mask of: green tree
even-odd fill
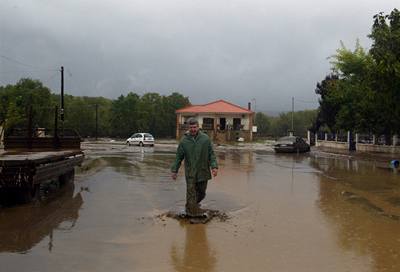
[[[175,112],[176,110],[190,105],[189,97],[185,97],[181,94],[177,92],[173,92],[171,95],[163,97],[164,119],[164,123],[163,121],[164,126],[163,135],[161,136],[171,137],[175,137],[176,131],[176,114]]]
[[[0,122],[5,120],[6,128],[7,129],[18,127],[27,127],[28,120],[29,108],[32,107],[32,123],[33,127],[49,127],[54,117],[48,114],[49,110],[54,106],[52,102],[50,90],[41,83],[40,81],[27,78],[23,78],[14,85],[9,85],[0,87]]]
[[[131,135],[134,132],[138,131],[139,127],[138,123],[141,116],[139,116],[139,104],[140,98],[136,93],[129,92],[126,97],[122,95],[112,102],[111,109],[110,119],[112,132],[111,133],[112,136],[122,137],[124,138]]]
[[[97,136],[112,136],[125,138],[138,131],[151,132],[157,137],[174,137],[176,129],[176,119],[175,110],[190,105],[189,98],[175,92],[168,96],[162,96],[156,92],[146,94],[141,97],[131,91],[126,96],[122,95],[114,100],[101,97],[79,97],[66,94],[64,98],[65,116],[64,129],[76,129],[82,137],[92,137],[96,135],[96,106],[98,121]],[[54,94],[39,81],[30,79],[22,79],[14,85],[0,86],[0,124],[7,120],[6,128],[22,127],[26,129],[27,125],[28,108],[32,105],[33,127],[53,128],[55,115],[55,106],[60,104],[60,95]],[[57,126],[61,127],[60,121]]]
[[[138,129],[144,132],[149,132],[154,135],[159,135],[162,130],[162,123],[163,119],[164,111],[163,107],[161,105],[162,97],[157,93],[145,93],[141,98],[138,105],[138,116],[139,114],[138,123]]]
[[[257,112],[255,116],[255,124],[257,127],[257,134],[264,136],[266,136],[269,132],[271,124],[270,120],[268,117],[268,116],[261,112]]]
[[[373,131],[376,124],[375,118],[376,114],[376,107],[371,99],[375,99],[375,94],[371,87],[373,80],[372,75],[375,68],[375,63],[370,54],[365,51],[360,45],[358,40],[354,51],[349,50],[342,44],[341,48],[337,50],[337,54],[333,56],[333,62],[332,60],[333,69],[340,76],[335,89],[332,93],[331,100],[335,101],[339,109],[335,116],[335,130],[340,130]]]
[[[377,132],[388,134],[400,132],[400,14],[399,10],[395,9],[388,15],[381,13],[375,15],[371,33],[368,37],[372,39],[372,44],[370,53],[376,65],[373,75],[372,89],[377,93],[376,98],[378,116],[377,124],[380,124],[376,128]]]
[[[293,126],[294,134],[299,136],[306,137],[308,129],[309,131],[316,122],[317,114],[317,110],[305,110],[303,111],[298,111],[293,113]],[[287,113],[282,113],[277,117],[272,117],[270,123],[271,123],[270,134],[278,137],[288,135],[288,132],[293,128],[291,127],[292,121],[292,112],[285,112]]]
[[[70,129],[75,129],[83,137],[94,137],[96,134],[96,106],[97,104],[98,118],[98,123],[97,136],[109,136],[111,130],[110,125],[110,113],[112,100],[101,97],[77,97],[69,95],[64,96],[65,114],[65,122],[64,127]],[[55,95],[53,100],[59,101],[59,95]]]
[[[320,104],[317,117],[316,124],[316,130],[320,129],[320,126],[324,125],[328,126],[333,131],[336,123],[336,116],[340,109],[340,105],[336,99],[334,93],[336,93],[338,83],[339,79],[338,75],[334,74],[331,74],[326,76],[324,80],[317,84],[315,92],[316,94],[320,95],[319,104]]]
[[[331,59],[333,74],[326,77],[322,82],[317,84],[316,93],[320,95],[320,104],[318,116],[316,123],[316,128],[325,125],[333,131],[338,130],[349,130],[389,135],[400,132],[400,23],[400,12],[395,8],[388,16],[381,13],[374,16],[374,21],[370,37],[373,43],[369,51],[364,50],[357,41],[354,52],[342,45]]]

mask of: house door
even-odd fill
[[[220,118],[219,122],[220,126],[220,130],[225,130],[226,126],[226,118]]]
[[[233,129],[236,130],[240,130],[241,126],[241,119],[239,118],[233,118]]]

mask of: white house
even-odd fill
[[[239,138],[243,138],[247,141],[252,141],[253,137],[252,133],[254,112],[250,110],[250,103],[248,109],[236,105],[223,100],[219,100],[203,105],[194,105],[176,110],[177,124],[177,128],[176,133],[177,139],[181,138],[182,136],[188,128],[187,120],[192,117],[196,118],[198,121],[201,129],[210,136],[210,138],[217,142],[235,141]]]

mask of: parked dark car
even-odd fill
[[[305,142],[301,137],[295,136],[284,136],[286,137],[282,137],[275,143],[274,148],[275,152],[280,153],[298,153],[309,152],[310,150],[310,145]]]

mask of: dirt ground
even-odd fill
[[[84,143],[86,160],[76,174],[74,184],[63,189],[47,202],[0,208],[0,271],[364,271],[400,271],[399,255],[400,251],[400,178],[396,169],[389,168],[389,162],[316,152],[309,154],[275,155],[270,145],[256,144],[252,146],[217,146],[216,153],[220,167],[218,176],[209,182],[206,198],[201,207],[218,211],[224,216],[217,216],[205,224],[192,224],[167,215],[182,212],[185,202],[185,182],[182,168],[176,182],[170,178],[169,168],[173,160],[176,146],[175,142],[165,142],[152,147],[130,147],[114,142],[99,144]]]

